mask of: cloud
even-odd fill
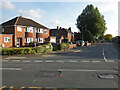
[[[6,2],[2,2],[1,1],[0,6],[2,6],[2,8],[7,8],[5,9],[13,10],[16,6],[12,3],[8,1]]]
[[[115,14],[118,14],[118,3],[116,2],[111,2],[105,3],[105,2],[99,5],[99,10],[102,12],[111,12]]]
[[[35,9],[25,10],[18,10],[18,14],[19,14],[26,17],[31,18],[38,19],[36,20],[41,19],[42,15],[43,15],[43,11],[38,8],[39,9]]]
[[[56,24],[60,24],[60,22],[61,21],[57,20],[52,21]]]

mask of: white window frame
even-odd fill
[[[2,28],[2,32],[4,32],[4,28]]]
[[[47,30],[47,33],[44,34],[48,34],[48,31],[49,30],[45,29],[45,33]]]
[[[33,42],[33,38],[25,38],[25,43],[29,43]]]
[[[29,32],[32,33],[33,33],[33,27],[27,27],[26,27],[25,30],[25,32]],[[26,30],[26,28],[27,28],[27,31]]]
[[[56,43],[56,39],[52,39],[51,37],[50,42],[52,43]]]
[[[37,33],[43,33],[43,28],[38,28],[37,31]]]
[[[18,32],[22,32],[22,27],[18,26],[17,25],[17,30]]]
[[[37,38],[37,42],[39,43],[43,43],[43,38]]]
[[[4,42],[10,42],[10,37],[4,37]],[[7,39],[7,40],[6,41],[6,39]]]

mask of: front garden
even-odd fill
[[[11,48],[0,48],[0,54],[5,55],[19,55],[32,54],[36,54],[39,53],[37,54],[42,53],[49,53],[53,51],[66,50],[68,50],[70,46],[70,43],[60,43],[62,44],[58,43],[60,44],[54,44],[48,43],[46,44],[41,45],[34,47],[23,47],[15,48],[17,47],[13,48],[15,47]]]

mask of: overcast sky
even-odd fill
[[[109,1],[103,0],[86,0],[83,2],[80,0],[70,2],[70,0],[65,2],[60,2],[56,1],[48,2],[47,1],[45,2],[36,0],[31,2],[28,0],[26,1],[28,2],[21,1],[23,0],[18,1],[12,0],[12,2],[10,1],[4,0],[4,2],[0,2],[0,8],[2,8],[2,22],[0,22],[1,23],[10,19],[14,18],[14,17],[22,15],[23,17],[27,17],[32,19],[38,22],[43,25],[47,26],[49,28],[57,28],[55,27],[60,26],[66,28],[67,28],[71,27],[73,32],[78,32],[78,30],[75,25],[77,17],[81,14],[83,9],[89,4],[93,4],[95,6],[93,7],[98,7],[99,10],[102,15],[104,15],[106,22],[107,30],[105,34],[112,34],[114,36],[118,35],[118,0],[107,0]]]

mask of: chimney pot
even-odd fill
[[[59,26],[57,26],[57,30],[59,30]]]

